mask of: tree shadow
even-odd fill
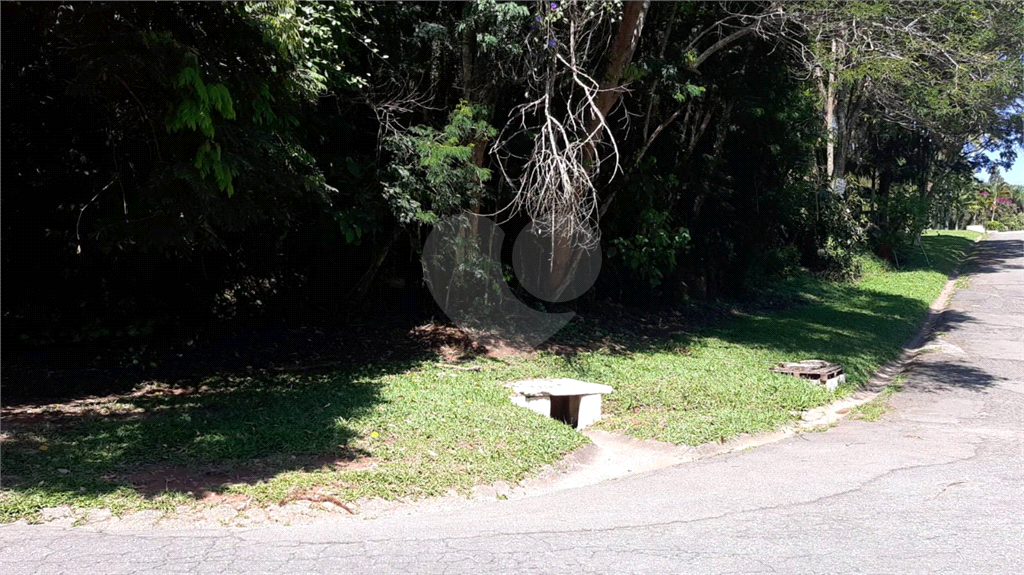
[[[227,483],[256,483],[289,471],[357,468],[371,455],[352,444],[361,435],[351,422],[372,412],[382,401],[380,377],[416,368],[417,362],[399,362],[323,374],[263,374],[250,377],[214,377],[194,387],[147,386],[129,394],[79,400],[45,411],[22,409],[4,413],[3,478],[4,488],[35,495],[102,496],[127,488],[147,497],[176,492],[196,499],[225,490]]]
[[[660,330],[649,330],[645,336],[636,336],[642,329],[617,332],[612,338],[617,353],[650,353],[674,351],[686,355],[688,346],[697,339],[714,338],[728,343],[765,351],[764,356],[774,361],[824,360],[843,365],[849,379],[855,382],[866,382],[879,367],[897,358],[918,332],[922,321],[934,312],[922,300],[850,284],[812,281],[800,286],[804,299],[790,298],[789,305],[779,309],[736,306],[727,314],[719,314],[711,322],[683,321]],[[928,236],[920,257],[905,260],[902,271],[921,269],[952,275],[958,264],[975,244],[971,239],[952,236]],[[998,380],[982,370],[961,365],[938,380],[951,387],[962,376],[966,387],[975,390]],[[1004,242],[981,254],[982,273],[1011,268],[1015,265],[1004,261],[1019,256],[1012,244]],[[946,331],[977,320],[968,313],[947,308],[935,320],[934,325]],[[635,322],[639,325],[663,321],[655,313]],[[564,353],[569,368],[577,364],[576,353]],[[987,248],[988,241],[979,246]],[[774,364],[766,363],[766,370]]]
[[[1022,258],[1024,247],[1020,238],[1007,237],[1002,235],[998,235],[977,243],[973,253],[963,267],[964,273],[973,275],[980,274],[997,273],[1003,271],[1024,269],[1024,258]]]
[[[980,244],[969,238],[951,235],[935,235],[926,231],[922,237],[920,245],[903,247],[900,251],[898,268],[903,271],[927,270],[940,272],[951,276],[959,265],[963,263],[968,254],[976,255],[983,247],[984,243]]]
[[[198,335],[169,339],[127,339],[72,343],[63,341],[40,345],[13,345],[5,338],[0,383],[5,407],[41,403],[63,402],[86,396],[129,393],[138,386],[153,381],[173,382],[176,386],[193,386],[212,376],[244,376],[260,369],[273,370],[295,369],[307,371],[350,370],[363,366],[433,359],[444,347],[458,346],[464,338],[454,337],[448,332],[434,333],[424,332],[414,318],[402,318],[388,311],[378,315],[360,315],[344,326],[313,326],[287,329],[280,326],[228,321],[209,326]]]
[[[916,391],[928,393],[940,393],[959,389],[977,392],[981,392],[1003,380],[1002,378],[991,374],[983,369],[964,363],[952,360],[915,361],[910,369],[911,376],[908,380],[907,386]]]
[[[833,286],[830,295],[818,304],[771,316],[751,316],[710,331],[709,335],[735,344],[767,350],[782,361],[798,361],[808,359],[819,359],[843,365],[848,376],[856,380],[864,380],[880,365],[899,356],[901,346],[913,337],[920,321],[928,312],[928,306],[920,301],[900,296],[849,286]]]

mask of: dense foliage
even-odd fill
[[[893,259],[925,229],[991,222],[1020,227],[1023,195],[996,176],[984,184],[972,175],[997,157],[1007,166],[1022,143],[1024,6],[1015,2],[511,2],[3,3],[3,315],[5,347],[159,335],[185,340],[217,321],[233,318],[298,324],[345,319],[353,304],[432,315],[436,309],[424,290],[417,251],[437,218],[465,211],[500,213],[511,238],[531,217],[557,230],[568,221],[605,247],[604,272],[589,297],[673,304],[693,298],[734,296],[801,267],[837,278],[850,277],[859,251],[869,249]]]

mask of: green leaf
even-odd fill
[[[353,177],[359,178],[361,171],[357,163],[350,157],[346,157],[346,165],[348,170]]]

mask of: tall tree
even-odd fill
[[[1014,109],[1020,115],[1022,86],[1022,39],[1024,35],[1024,6],[1010,2],[842,2],[799,2],[786,7],[786,28],[779,29],[799,52],[821,95],[826,138],[824,175],[831,184],[845,176],[847,158],[851,151],[867,105],[873,107],[872,114],[911,130],[927,130],[945,143],[962,146],[966,139],[1004,125],[1003,110]]]

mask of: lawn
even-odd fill
[[[41,509],[48,506],[107,507],[115,512],[196,503],[210,494],[242,495],[261,505],[318,492],[349,501],[362,497],[424,497],[500,480],[515,482],[585,443],[588,439],[564,425],[511,405],[504,383],[518,378],[568,376],[612,385],[616,391],[608,397],[600,429],[678,443],[697,444],[775,428],[798,417],[800,411],[829,401],[836,396],[797,379],[768,372],[768,367],[781,360],[823,359],[844,364],[849,380],[837,393],[846,394],[865,381],[878,366],[898,355],[976,234],[968,232],[927,233],[921,246],[900,257],[903,268],[895,271],[871,259],[860,282],[839,285],[804,276],[776,288],[807,303],[779,312],[743,315],[695,333],[680,333],[658,340],[622,340],[614,348],[566,355],[540,354],[531,358],[473,359],[453,369],[435,359],[402,363],[388,363],[322,374],[255,371],[249,374],[215,377],[187,388],[154,381],[130,393],[4,414],[0,521],[38,518]]]
[[[322,375],[255,374],[251,377],[212,378],[199,388],[186,390],[154,384],[132,395],[45,408],[58,417],[24,425],[4,423],[3,462],[4,491],[0,497],[0,519],[34,518],[41,508],[63,504],[86,507],[105,506],[117,512],[150,507],[169,509],[214,493],[250,495],[256,503],[277,503],[289,497],[301,497],[312,489],[348,501],[369,495],[390,498],[439,495],[451,488],[464,492],[476,484],[502,480],[515,481],[585,443],[587,439],[565,425],[510,405],[507,391],[487,373],[446,369],[430,362],[381,366],[357,372]]]
[[[605,399],[605,417],[596,427],[641,438],[693,445],[776,428],[799,417],[799,412],[852,392],[882,364],[899,356],[903,345],[914,335],[929,306],[979,233],[966,231],[925,233],[921,246],[900,255],[901,269],[892,268],[875,259],[865,258],[863,276],[857,283],[833,283],[805,276],[775,288],[809,302],[778,313],[746,314],[695,334],[679,334],[671,339],[644,343],[625,355],[590,353],[567,359],[548,357],[540,373],[555,374],[613,385],[616,391]],[[848,382],[833,394],[792,377],[767,371],[776,362],[821,359],[844,365]]]
[[[805,278],[782,288],[799,292],[810,304],[771,314],[743,316],[693,337],[684,337],[661,349],[653,349],[627,363],[602,357],[586,358],[584,375],[596,381],[617,381],[617,393],[608,400],[609,417],[600,424],[604,429],[677,443],[697,444],[775,428],[796,418],[795,412],[826,403],[834,397],[819,387],[809,386],[797,379],[767,371],[775,362],[821,359],[844,365],[848,382],[836,392],[843,396],[863,384],[880,365],[899,356],[902,346],[913,336],[931,304],[977,234],[971,232],[927,233],[920,248],[902,256],[903,268],[897,271],[876,261],[865,261],[865,275],[855,284],[838,284]]]

